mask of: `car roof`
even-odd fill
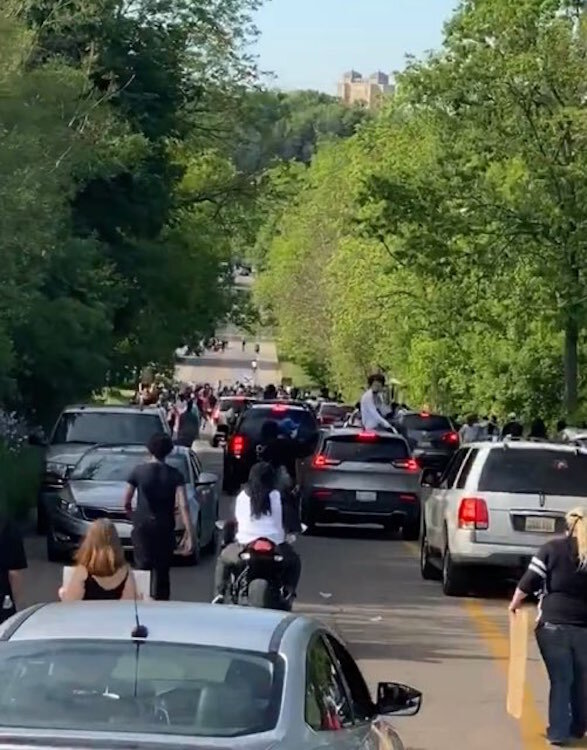
[[[80,404],[78,405],[69,405],[63,409],[63,413],[68,413],[81,411],[93,413],[117,413],[124,414],[129,413],[133,414],[145,412],[149,414],[160,413],[162,409],[155,405],[147,406],[131,405],[104,405]]]
[[[481,441],[466,444],[461,447],[474,448],[485,448],[491,450],[552,450],[561,451],[569,453],[578,453],[587,455],[587,451],[578,446],[570,444],[545,440],[507,439],[495,442]]]
[[[136,603],[140,621],[148,630],[148,641],[238,649],[265,653],[278,650],[281,637],[289,625],[300,616],[272,610],[182,602],[141,602]],[[37,605],[22,612],[0,627],[0,640],[20,641],[43,640],[130,640],[135,623],[134,601],[82,601]]]
[[[361,427],[357,427],[347,426],[349,427],[337,428],[333,428],[328,431],[322,431],[326,439],[330,437],[349,437],[356,436],[367,433],[371,434],[371,433],[375,434],[379,437],[400,440],[406,442],[404,437],[398,433],[385,430],[365,430]]]

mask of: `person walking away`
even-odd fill
[[[554,746],[567,746],[572,740],[584,738],[587,728],[587,509],[577,508],[566,515],[567,535],[545,543],[532,559],[514,594],[509,609],[515,614],[527,597],[539,591],[541,595],[536,632],[537,643],[550,680],[548,741]]]
[[[301,572],[301,562],[299,556],[286,541],[286,535],[283,523],[283,510],[280,492],[275,487],[275,474],[271,465],[265,461],[253,465],[250,472],[247,485],[236,498],[233,523],[235,527],[235,541],[224,548],[217,560],[215,575],[215,603],[223,603],[232,572],[236,573],[242,564],[239,555],[244,546],[260,538],[267,538],[276,544],[284,558],[283,565],[284,585],[290,597],[294,598]]]
[[[242,349],[243,354],[246,350],[246,340],[247,339],[243,338],[241,343]]]
[[[200,427],[200,421],[197,409],[194,411],[194,401],[190,398],[186,403],[186,409],[184,413],[179,416],[178,421],[177,438],[176,443],[181,446],[191,448],[195,440],[199,439]]]
[[[258,342],[255,346],[254,351],[256,355],[259,355],[260,353],[260,345]]]
[[[477,421],[477,416],[474,414],[469,414],[466,418],[465,424],[461,428],[459,432],[460,441],[461,445],[477,442],[480,438],[480,427]]]
[[[60,601],[134,599],[138,597],[134,574],[126,561],[120,539],[113,523],[108,519],[98,519],[91,524],[82,543],[75,556],[76,565],[67,584],[58,589]]]
[[[548,440],[548,435],[546,426],[544,420],[540,418],[533,419],[528,437],[532,440]]]
[[[170,597],[170,571],[175,545],[175,513],[179,511],[185,530],[183,551],[187,556],[194,549],[183,476],[179,471],[164,462],[173,450],[173,443],[168,435],[161,433],[151,437],[147,445],[151,460],[136,467],[129,478],[124,498],[126,513],[133,521],[132,538],[135,562],[138,569],[151,571],[151,597],[157,600],[167,601]],[[135,492],[137,496],[134,512],[132,505]]]
[[[373,431],[379,429],[388,430],[392,430],[390,423],[386,420],[380,412],[377,406],[380,400],[380,394],[385,385],[385,377],[380,374],[372,374],[368,380],[368,388],[363,395],[360,402],[361,419],[364,430]]]
[[[515,413],[510,413],[507,421],[505,425],[503,426],[501,434],[502,439],[506,437],[520,438],[523,434],[523,426],[517,418]]]
[[[22,571],[27,568],[27,561],[22,536],[16,524],[3,513],[0,522],[0,596],[1,600],[0,615],[0,624],[16,613],[22,590]]]

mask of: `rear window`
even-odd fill
[[[348,414],[353,411],[352,407],[341,405],[322,405],[319,410],[319,414],[321,417],[325,417],[344,418]]]
[[[51,440],[52,444],[78,443],[115,445],[122,444],[145,444],[154,434],[162,432],[164,428],[160,416],[143,412],[80,412],[66,412],[60,417]]]
[[[219,411],[224,412],[228,411],[232,409],[237,412],[244,410],[250,402],[246,399],[242,398],[237,398],[233,399],[222,399],[219,404]]]
[[[483,469],[479,484],[479,491],[540,494],[583,497],[587,496],[587,455],[578,455],[564,451],[533,449],[510,449],[491,450]]]
[[[378,437],[377,439],[362,440],[355,436],[343,436],[345,437],[328,438],[325,443],[323,451],[326,457],[337,461],[346,462],[387,463],[410,456],[404,440]]]
[[[289,428],[295,428],[297,439],[304,441],[308,441],[316,436],[317,426],[315,416],[307,410],[283,407],[264,407],[262,408],[253,408],[246,411],[239,427],[239,432],[245,434],[253,441],[260,441],[262,426],[266,421],[273,421],[277,423],[283,435],[290,435],[293,430]]]
[[[433,432],[451,432],[453,428],[452,424],[447,417],[434,415],[425,416],[419,415],[408,415],[402,420],[402,424],[409,433],[419,434]]]

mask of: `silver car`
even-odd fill
[[[138,602],[136,618],[134,602],[94,602],[40,604],[14,616],[0,627],[0,742],[3,747],[95,747],[151,747],[242,750],[369,750],[383,746],[404,750],[403,743],[383,715],[415,715],[421,707],[422,695],[417,690],[397,683],[380,683],[374,702],[358,667],[338,636],[316,620],[276,611],[175,602]],[[146,637],[136,638],[136,621],[147,629]]]
[[[498,443],[476,443],[461,447],[454,455],[443,476],[430,488],[424,499],[424,518],[421,542],[421,569],[424,579],[442,579],[445,594],[454,596],[465,594],[472,586],[471,574],[478,568],[490,567],[495,574],[519,574],[539,547],[555,535],[565,533],[565,514],[575,507],[587,505],[587,452],[577,446],[569,446],[554,442],[507,439]]]
[[[418,539],[421,521],[420,486],[421,468],[412,456],[406,440],[402,436],[389,432],[368,432],[360,429],[347,428],[322,431],[315,453],[301,464],[302,515],[304,523],[310,528],[319,523],[376,523],[390,529],[402,528],[405,539]]]
[[[92,521],[101,518],[107,518],[114,522],[125,550],[132,550],[131,532],[132,528],[123,505],[125,485],[133,469],[139,464],[148,460],[148,454],[144,446],[97,446],[87,451],[71,473],[67,482],[59,494],[50,518],[47,539],[47,552],[49,561],[66,560],[79,545]],[[216,551],[216,522],[218,518],[219,502],[218,476],[204,472],[199,459],[195,453],[187,448],[176,446],[167,459],[168,463],[178,469],[185,479],[185,487],[194,543],[194,550],[191,560],[194,565],[198,562],[202,551]],[[176,519],[176,541],[179,549],[185,530],[179,514]]]

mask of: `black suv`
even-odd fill
[[[298,457],[310,456],[315,448],[318,438],[319,430],[315,415],[309,408],[298,402],[281,402],[262,402],[254,404],[241,414],[224,450],[224,467],[223,490],[228,493],[236,493],[248,478],[250,470],[257,460],[257,448],[260,444],[262,427],[265,422],[274,421],[283,429],[296,425],[294,441],[298,444]]]
[[[405,412],[397,416],[392,423],[399,433],[405,437],[412,451],[413,456],[417,459],[421,467],[426,470],[443,471],[455,451],[459,448],[460,442],[459,435],[452,422],[448,417],[423,411],[421,412]]]

